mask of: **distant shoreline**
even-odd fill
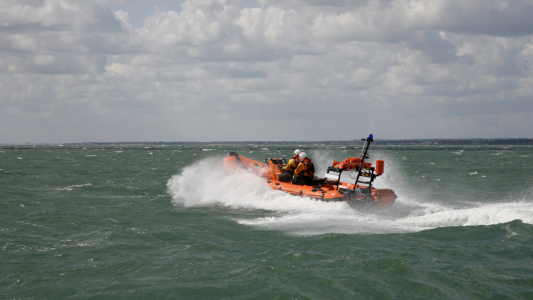
[[[176,142],[143,142],[139,141],[135,142],[96,142],[74,143],[36,143],[14,144],[0,144],[0,146],[26,145],[209,145],[213,146],[220,145],[293,145],[359,145],[364,143],[360,140],[337,140],[335,141],[232,141],[224,142],[220,141],[204,142],[194,142],[190,141]],[[480,139],[403,139],[393,140],[387,139],[379,140],[375,140],[374,145],[533,145],[533,139],[529,138],[512,138],[506,139],[502,138],[490,139]]]

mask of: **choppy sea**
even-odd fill
[[[295,147],[305,150],[313,160],[320,176],[331,162],[360,154],[360,146],[326,145],[261,146],[251,145],[158,146],[136,145],[38,145],[0,146],[0,299],[533,299],[533,146],[371,146],[369,160],[385,159],[385,174],[376,180],[376,188],[392,188],[398,196],[396,203],[387,210],[363,212],[352,209],[345,203],[327,203],[289,195],[273,190],[251,176],[226,174],[222,167],[222,159],[230,150],[259,161],[271,156],[289,158]]]

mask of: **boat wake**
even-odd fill
[[[358,211],[352,208],[346,203],[329,203],[290,195],[279,191],[275,191],[254,176],[246,174],[227,174],[220,163],[221,157],[211,157],[184,168],[181,174],[174,175],[167,183],[169,193],[172,197],[172,203],[177,206],[188,207],[220,206],[247,211],[265,210],[267,214],[260,217],[250,217],[246,215],[234,220],[240,224],[267,230],[278,230],[297,235],[312,235],[332,233],[359,234],[376,234],[414,232],[441,227],[489,225],[505,223],[518,219],[525,223],[533,224],[533,199],[524,199],[520,201],[503,201],[499,203],[487,203],[473,202],[460,204],[440,203],[418,194],[411,194],[413,189],[405,188],[404,184],[394,179],[394,170],[390,170],[391,175],[383,178],[383,184],[393,188],[399,197],[393,206],[384,210]]]

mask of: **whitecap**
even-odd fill
[[[458,155],[462,155],[464,151],[465,150],[458,150],[460,151],[453,152],[451,153]]]
[[[83,187],[87,186],[91,186],[92,185],[91,183],[87,183],[87,184],[76,185],[72,185],[64,188],[60,188],[57,190],[62,190],[71,191],[75,188]]]

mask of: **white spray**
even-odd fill
[[[309,235],[332,233],[354,234],[359,233],[368,234],[414,232],[439,227],[501,224],[519,219],[526,223],[533,224],[533,202],[518,202],[494,204],[472,203],[470,207],[452,207],[439,203],[412,198],[407,194],[410,189],[397,186],[403,184],[390,177],[379,183],[401,190],[400,197],[394,205],[386,210],[370,212],[360,212],[351,208],[345,203],[328,203],[307,198],[294,196],[278,191],[274,191],[260,179],[250,174],[227,174],[221,166],[221,157],[211,157],[184,168],[181,174],[175,175],[166,183],[174,205],[183,207],[206,206],[220,205],[240,210],[261,210],[271,211],[261,217],[236,219],[238,223],[268,230],[280,230],[290,234]],[[397,173],[393,164],[388,166],[388,172]]]

